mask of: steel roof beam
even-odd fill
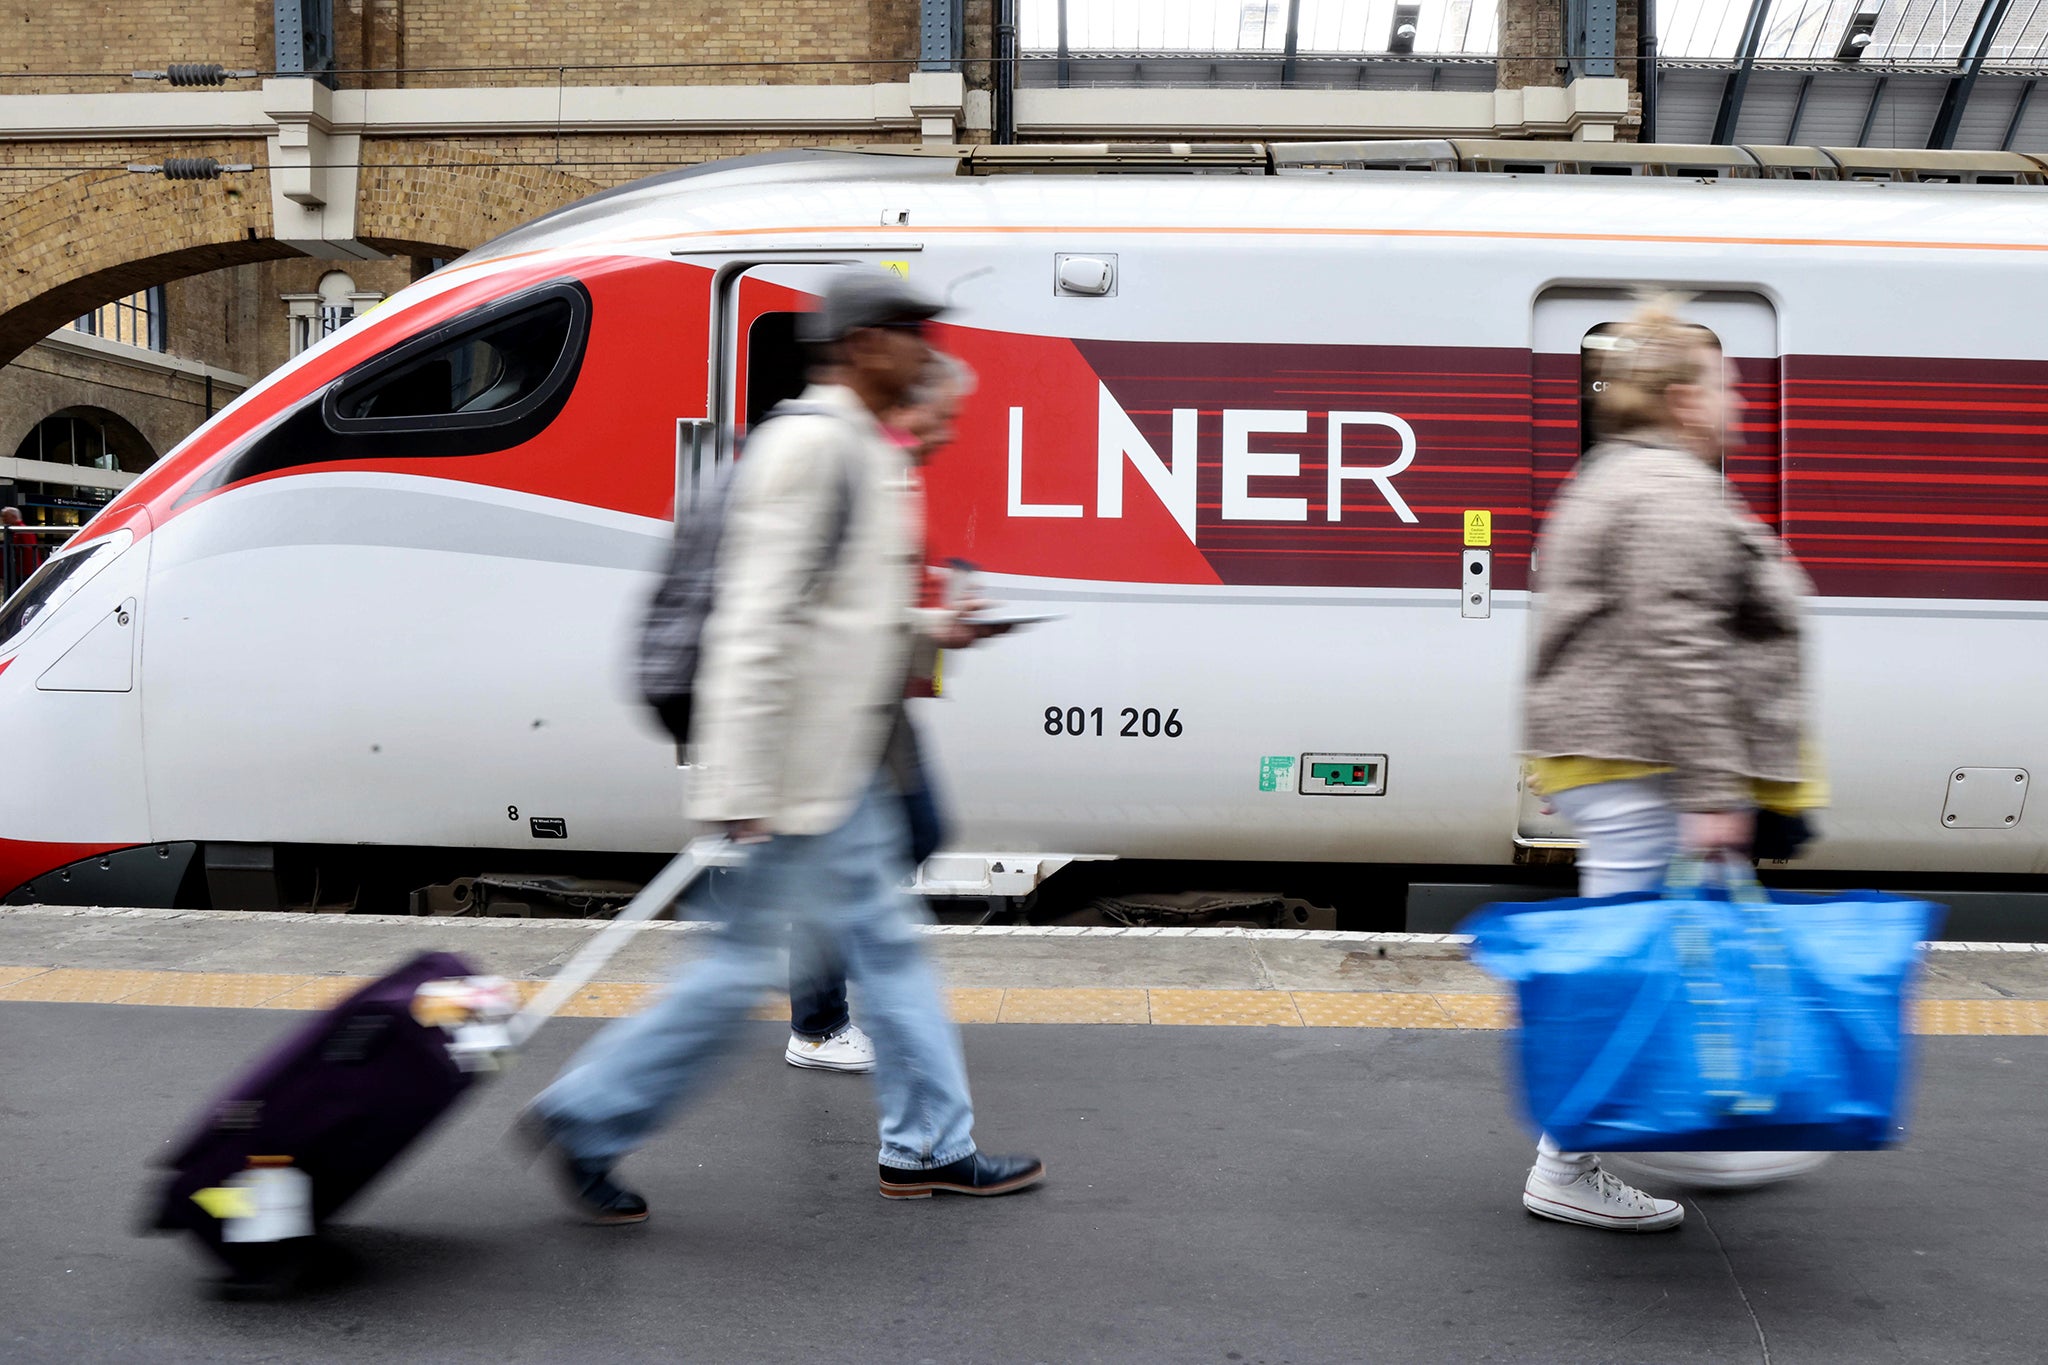
[[[1737,68],[1727,77],[1711,140],[1716,145],[1732,145],[1736,140],[1736,132],[1750,74],[1762,44],[1771,0],[1752,0],[1736,54]]]
[[[1958,62],[1958,70],[1948,83],[1927,144],[1930,149],[1948,149],[1953,147],[1969,99],[1995,36],[2010,9],[2011,0],[1984,0]]]
[[[2022,125],[2037,84],[2036,80],[2029,79],[2021,88],[2000,149],[2010,151]]]

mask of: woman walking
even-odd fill
[[[1533,782],[1579,837],[1580,895],[1592,897],[1655,889],[1675,854],[1751,856],[1758,803],[1791,815],[1819,804],[1820,792],[1802,780],[1801,617],[1810,585],[1776,537],[1725,488],[1718,465],[1738,406],[1716,337],[1658,300],[1609,335],[1593,412],[1602,443],[1589,452],[1549,513],[1536,553],[1541,595],[1526,694],[1526,742]],[[1540,1217],[1614,1230],[1653,1231],[1678,1227],[1685,1210],[1675,1201],[1650,1197],[1601,1168],[1597,1155],[1561,1152],[1545,1135],[1525,1185],[1523,1206]],[[1796,1173],[1819,1162],[1815,1154],[1742,1154],[1671,1158],[1667,1169],[1711,1183],[1753,1183]]]

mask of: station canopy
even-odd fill
[[[1656,0],[1658,142],[1704,143],[1733,125],[1723,142],[2048,151],[2048,88],[2048,24],[2048,0]],[[1502,51],[1500,0],[1019,0],[1020,86],[1175,86],[1465,90],[1492,89],[1500,61],[1545,63],[1568,79],[1572,68],[1561,32],[1530,51]],[[1944,119],[1941,107],[1952,82],[1967,72],[1973,77],[1957,112]],[[1625,75],[1639,59],[1626,26],[1614,69]],[[1745,73],[1731,103],[1728,77]]]

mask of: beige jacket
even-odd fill
[[[739,462],[721,544],[713,609],[706,623],[692,721],[689,814],[699,821],[766,819],[777,834],[818,834],[839,826],[877,773],[904,691],[914,645],[912,609],[922,534],[909,461],[848,388],[813,385],[800,401],[840,408],[846,417],[787,416],[763,425]],[[820,573],[850,464],[854,472],[850,515],[836,565]]]
[[[1582,756],[1669,765],[1677,807],[1693,811],[1732,809],[1750,802],[1751,779],[1799,780],[1805,700],[1801,655],[1802,620],[1810,583],[1777,539],[1726,490],[1718,473],[1667,438],[1646,433],[1637,440],[1609,443],[1590,452],[1550,512],[1536,552],[1538,606],[1526,696],[1526,750],[1541,757]]]

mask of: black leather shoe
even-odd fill
[[[545,1119],[532,1109],[522,1110],[515,1121],[511,1137],[531,1155],[544,1161],[570,1204],[589,1222],[600,1225],[619,1225],[643,1222],[649,1217],[649,1206],[641,1196],[623,1188],[610,1178],[611,1165],[577,1160],[552,1137]]]
[[[938,1192],[986,1197],[1012,1193],[1040,1183],[1046,1174],[1043,1162],[1032,1156],[992,1156],[978,1151],[952,1163],[932,1169],[909,1169],[880,1165],[880,1193],[886,1198],[901,1199],[926,1198]]]

